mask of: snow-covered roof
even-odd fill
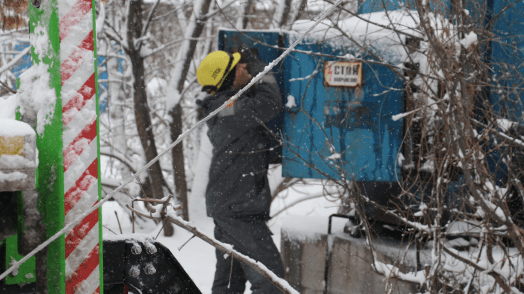
[[[310,34],[310,36],[305,39],[304,43],[327,43],[334,48],[344,48],[346,52],[351,51],[361,51],[361,46],[380,56],[387,61],[392,62],[397,62],[404,58],[407,53],[404,45],[407,38],[423,38],[419,28],[420,18],[417,11],[401,9],[401,10],[376,12],[367,14],[361,14],[357,16],[352,16],[336,23],[329,20],[322,21]],[[316,22],[313,20],[299,20],[292,27],[290,33],[290,41],[292,42],[309,29]],[[435,33],[439,34],[442,30],[443,25],[448,28],[452,28],[446,19],[438,15],[428,13],[428,20]]]
[[[402,10],[386,11],[356,15],[335,23],[329,20],[324,20],[312,31],[311,36],[331,38],[341,34],[339,30],[334,27],[337,26],[345,33],[353,37],[360,37],[365,35],[370,38],[377,39],[381,37],[391,35],[396,36],[395,30],[409,34],[415,34],[417,33],[413,30],[417,28],[419,19],[417,11]],[[314,22],[313,20],[298,20],[292,27],[291,31],[302,33],[311,27]]]

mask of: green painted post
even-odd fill
[[[35,282],[36,279],[35,274],[35,258],[33,257],[19,267],[18,271],[16,276],[8,275],[6,278],[6,285],[23,284]],[[17,238],[16,235],[10,237],[6,239],[6,263],[5,267],[9,269],[11,261],[15,260],[19,260],[24,257],[18,253]]]
[[[7,276],[5,281],[7,285],[20,284],[31,283],[36,281],[35,270],[35,257],[33,257],[25,263],[20,266],[17,272],[17,276],[9,275]],[[19,254],[18,245],[18,236],[14,235],[6,239],[6,252],[5,269],[9,268],[12,261],[17,261],[23,258],[23,256]],[[17,192],[16,195],[18,223],[17,224],[17,231],[20,232],[23,230],[24,226],[23,203],[22,194],[24,192]]]
[[[33,64],[43,63],[49,66],[50,83],[49,87],[55,90],[56,100],[53,114],[48,125],[46,125],[42,133],[37,133],[37,143],[39,162],[36,188],[39,193],[39,211],[43,215],[48,237],[62,229],[64,225],[64,174],[63,169],[62,118],[61,83],[60,58],[60,47],[58,9],[58,4],[56,0],[42,1],[42,7],[36,8],[29,3],[30,25],[30,33],[34,36],[36,28],[42,28],[49,37],[49,42],[47,54],[37,54],[33,43],[31,52]],[[65,293],[65,240],[62,236],[48,246],[47,265],[48,293]],[[31,86],[22,84],[21,87]]]

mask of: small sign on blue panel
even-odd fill
[[[335,61],[329,61],[324,63],[324,79],[327,86],[354,87],[361,86],[362,80],[362,62]]]

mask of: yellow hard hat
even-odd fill
[[[216,93],[221,86],[227,76],[230,72],[237,64],[240,61],[241,57],[240,53],[236,53],[230,54],[224,51],[216,51],[207,55],[201,63],[197,70],[197,79],[199,83],[204,89],[212,94]]]

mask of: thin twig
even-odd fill
[[[281,213],[285,211],[295,205],[305,201],[317,198],[323,197],[325,195],[314,195],[316,196],[311,196],[299,199],[300,200],[295,201],[292,203],[283,208],[279,211],[273,215],[272,214],[271,218],[275,218],[277,216]]]
[[[178,249],[180,252],[182,248],[190,241],[196,236],[194,235],[188,239],[183,245],[178,248]]]
[[[147,198],[147,194],[145,193],[144,189],[137,176],[136,175],[135,179],[137,183],[141,188],[142,192],[144,196],[144,198]]]
[[[233,253],[229,256],[231,256],[231,261],[230,274],[229,278],[228,289],[230,289],[230,285],[232,277],[232,274],[234,262],[234,258]]]
[[[147,201],[139,199],[135,199],[132,201],[141,201],[145,202],[145,206],[146,208],[150,213],[151,214],[156,212],[156,208],[155,210],[149,203],[149,201]],[[145,197],[148,195],[146,194],[144,189],[141,183],[138,178],[139,177],[135,177],[135,179],[137,183],[141,188],[142,192],[144,196],[144,198],[149,199]]]
[[[159,230],[159,231],[155,238],[154,239],[156,240],[164,228],[166,221],[165,219],[162,223],[163,223],[161,230]]]
[[[118,215],[116,211],[114,211],[119,227],[120,233],[123,234],[122,227],[121,228],[121,223],[120,223]]]
[[[132,232],[134,235],[135,231],[135,219],[134,210],[132,213]],[[132,205],[134,209],[134,201],[132,201]]]
[[[10,92],[14,94],[18,93],[16,92],[18,91],[14,90],[7,85],[3,82],[0,80],[0,84]]]
[[[148,16],[145,24],[142,31],[140,36],[140,40],[138,44],[138,50],[139,52],[142,45],[142,39],[145,35],[146,34],[150,24],[153,16],[160,1],[161,0],[157,0],[153,6]]]
[[[104,225],[101,225],[105,228],[108,229],[108,230],[116,235],[119,235],[117,233],[112,230],[108,227]]]

